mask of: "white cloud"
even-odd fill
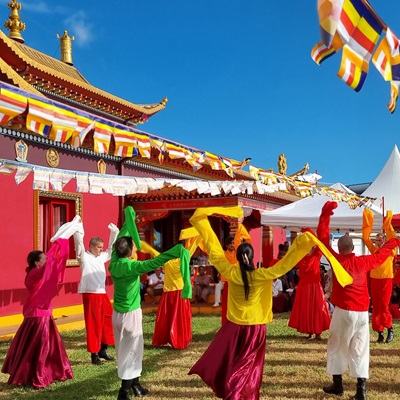
[[[50,6],[44,1],[40,1],[30,2],[24,1],[22,4],[22,10],[44,14],[54,13],[61,14],[67,13],[67,8],[62,6],[56,6],[52,5]]]
[[[83,11],[78,11],[66,19],[65,22],[68,28],[68,34],[75,36],[75,43],[79,46],[84,46],[90,43],[94,39],[93,30],[93,25],[88,22],[86,15]]]

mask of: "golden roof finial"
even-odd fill
[[[70,37],[69,38],[67,30],[64,30],[64,32],[62,36],[56,35],[57,38],[60,39],[61,57],[61,61],[67,64],[73,65],[72,58],[72,41],[75,40],[74,36]]]
[[[21,35],[21,31],[24,31],[26,27],[26,24],[22,22],[19,15],[19,11],[22,9],[22,5],[15,0],[13,0],[7,4],[11,11],[9,18],[4,24],[5,28],[10,30],[8,37],[22,43],[25,41]]]

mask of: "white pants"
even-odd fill
[[[344,310],[335,306],[330,326],[330,332],[327,347],[327,373],[330,375],[341,375],[346,372],[347,368],[349,367],[351,377],[356,378],[369,378],[370,337],[368,311],[362,312]]]
[[[113,311],[112,319],[115,342],[115,349],[117,358],[118,370],[118,377],[123,380],[129,380],[140,376],[142,371],[142,365],[144,345],[142,325],[142,309],[138,309],[127,313],[120,313]]]
[[[215,303],[221,303],[221,295],[224,285],[225,282],[220,280],[215,286]]]

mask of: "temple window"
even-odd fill
[[[35,248],[47,252],[51,246],[50,239],[63,224],[72,220],[77,215],[82,215],[82,196],[74,194],[49,191],[35,190],[34,207],[34,229],[35,227],[34,244]],[[67,263],[68,266],[78,266],[74,248],[73,236],[70,239],[70,254]]]

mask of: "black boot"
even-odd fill
[[[378,332],[378,336],[377,343],[383,343],[384,341],[384,337],[383,332]]]
[[[108,346],[105,344],[101,344],[101,348],[99,352],[98,353],[98,357],[106,360],[107,361],[115,361],[115,358],[109,355],[107,351]]]
[[[356,394],[349,400],[366,400],[366,378],[357,378],[357,387]]]
[[[386,340],[386,343],[388,343],[392,342],[394,338],[394,334],[393,327],[391,327],[387,329],[388,332]]]
[[[99,357],[98,353],[91,353],[91,360],[92,364],[97,365],[102,365],[102,362]]]
[[[324,392],[329,394],[333,394],[338,396],[342,396],[344,391],[343,388],[342,380],[342,376],[340,375],[333,375],[333,384],[328,386],[324,386],[323,389]]]
[[[135,378],[134,378],[132,382],[132,389],[135,396],[136,397],[142,397],[149,393],[149,390],[145,388],[142,387],[139,382],[139,377]]]
[[[119,392],[117,400],[131,400],[131,397],[129,396],[129,392],[132,385],[133,380],[131,379],[129,380],[122,380],[121,385],[121,389],[120,387]]]

